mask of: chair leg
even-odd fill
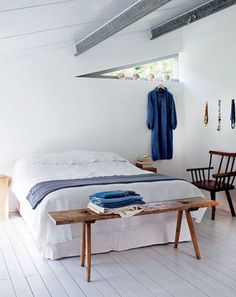
[[[216,199],[216,192],[210,192],[211,198],[211,200],[215,201]],[[212,220],[215,220],[215,213],[216,209],[214,205],[212,208]]]
[[[234,207],[232,201],[231,196],[229,190],[225,190],[226,195],[227,199],[230,209],[232,216],[235,217],[236,216]]]

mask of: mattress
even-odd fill
[[[125,159],[118,155],[110,153],[81,151],[77,151],[58,154],[46,154],[36,155],[21,159],[15,165],[11,188],[16,197],[20,203],[20,212],[26,223],[44,257],[54,259],[70,256],[80,255],[80,224],[56,226],[50,219],[48,215],[48,211],[67,210],[82,208],[86,207],[89,200],[89,196],[95,192],[107,190],[134,190],[142,196],[146,202],[199,196],[203,197],[201,191],[190,183],[183,180],[157,181],[159,182],[123,184],[95,185],[82,187],[62,189],[51,193],[38,205],[36,209],[32,209],[26,197],[32,187],[39,182],[53,180],[94,177],[99,176],[128,175],[143,174],[144,171],[136,167]],[[163,214],[128,218],[118,220],[104,221],[98,222],[92,227],[93,253],[105,252],[113,250],[121,250],[154,244],[172,242],[174,239],[176,219],[176,213]],[[184,219],[181,234],[180,241],[185,241],[191,239]],[[205,210],[201,209],[192,213],[196,221],[200,222]]]

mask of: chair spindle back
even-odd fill
[[[220,157],[218,171],[217,169],[217,174],[212,175],[215,180],[215,188],[216,188],[223,185],[228,186],[232,186],[235,180],[236,172],[235,164],[236,165],[235,161],[236,157],[236,153],[232,153],[215,151],[209,151],[210,156],[209,167],[209,169],[211,167],[212,169],[212,164],[213,158],[216,159],[216,157]],[[208,171],[208,180],[210,180],[210,169]]]

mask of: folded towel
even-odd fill
[[[143,206],[139,204],[135,204],[123,207],[117,208],[105,208],[97,205],[91,202],[89,202],[87,208],[88,208],[99,214],[109,214],[114,213],[120,211],[136,209],[143,209]]]
[[[95,194],[90,195],[90,198],[95,197],[97,197],[105,199],[112,198],[116,198],[130,196],[138,196],[140,195],[133,191],[131,191],[114,190],[112,191],[108,191],[93,193]]]
[[[138,204],[134,204],[134,205],[117,208],[104,208],[96,205],[91,202],[90,201],[87,207],[91,210],[98,214],[118,214],[122,217],[128,217],[133,216],[139,213],[143,210],[143,206]]]
[[[95,205],[106,208],[116,208],[128,206],[135,204],[137,204],[141,205],[145,203],[142,197],[137,193],[133,191],[114,190],[112,191],[98,192],[91,195],[90,196],[90,202],[94,203]]]
[[[123,203],[133,201],[140,201],[144,199],[140,196],[125,196],[127,197],[113,198],[106,198],[106,199],[98,197],[94,197],[90,198],[90,201],[94,203],[98,202],[101,203],[121,203],[119,202]]]
[[[109,203],[103,203],[98,201],[94,202],[91,202],[99,206],[106,208],[115,208],[127,206],[131,205],[138,204],[142,205],[146,203],[145,202],[141,200],[133,200],[129,202],[125,202]]]

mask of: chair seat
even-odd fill
[[[215,180],[206,180],[204,181],[196,181],[191,184],[193,184],[197,187],[204,190],[218,192],[218,191],[233,190],[235,187],[232,185],[231,185],[224,183],[215,183]]]

